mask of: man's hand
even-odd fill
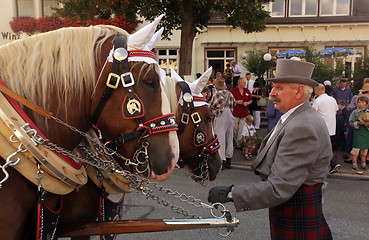
[[[208,202],[213,203],[211,204],[219,202],[220,203],[224,203],[232,201],[232,200],[233,199],[228,197],[228,193],[231,192],[233,185],[229,186],[217,186],[210,189],[208,196]]]

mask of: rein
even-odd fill
[[[145,108],[143,103],[139,96],[134,91],[135,80],[132,74],[129,70],[129,66],[128,57],[144,57],[155,58],[155,54],[150,51],[137,50],[127,51],[127,36],[123,35],[117,35],[115,39],[114,46],[112,69],[111,73],[109,73],[105,89],[97,106],[92,116],[91,123],[96,124],[107,102],[110,98],[115,90],[119,87],[119,83],[121,82],[126,91],[126,95],[123,101],[123,117],[126,119],[135,119],[138,125],[137,129],[129,133],[124,134],[122,133],[113,139],[104,144],[115,151],[116,151],[120,145],[130,140],[138,138],[144,138],[150,135],[163,132],[175,131],[179,128],[175,122],[175,115],[172,113],[161,116],[145,122],[143,120],[145,113]],[[122,72],[121,76],[119,70],[121,66]]]

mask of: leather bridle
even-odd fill
[[[193,138],[193,142],[196,147],[202,148],[201,153],[197,157],[203,160],[207,159],[211,154],[215,153],[219,150],[220,146],[219,140],[217,135],[215,135],[215,139],[210,142],[206,134],[202,128],[201,129],[200,123],[202,120],[199,114],[196,110],[194,105],[194,101],[206,101],[205,98],[197,97],[192,96],[190,88],[185,81],[182,81],[177,83],[180,87],[182,91],[183,109],[181,117],[179,124],[179,128],[177,132],[178,134],[182,134],[185,128],[188,124],[191,119],[195,127]],[[185,160],[181,163],[187,164],[189,160]]]
[[[138,127],[134,131],[125,134],[121,133],[113,139],[104,144],[115,151],[122,144],[133,139],[146,137],[150,135],[158,133],[178,130],[178,126],[175,122],[175,115],[172,113],[161,116],[148,121],[143,121],[143,117],[145,116],[145,108],[143,103],[139,96],[135,93],[134,89],[135,81],[129,67],[128,57],[131,56],[150,57],[155,59],[155,55],[153,52],[141,50],[127,51],[127,36],[123,35],[117,35],[114,42],[114,47],[112,69],[108,76],[105,89],[97,106],[92,116],[91,120],[93,124],[96,124],[107,102],[118,87],[120,82],[121,82],[126,91],[126,95],[123,101],[122,114],[124,119],[132,119],[136,120]],[[120,74],[120,67],[122,70],[122,74]]]

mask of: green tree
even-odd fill
[[[59,10],[58,14],[65,17],[79,17],[83,18],[100,17],[107,17],[112,14],[125,16],[128,20],[137,13],[148,20],[152,20],[161,14],[166,14],[158,27],[165,27],[164,38],[168,38],[174,30],[180,29],[181,31],[179,75],[187,75],[191,74],[192,60],[192,51],[193,41],[197,33],[207,26],[209,21],[215,14],[222,17],[226,24],[235,28],[240,28],[247,33],[253,32],[257,32],[265,30],[265,21],[269,16],[269,12],[265,11],[262,4],[270,2],[272,0],[168,0],[147,0],[143,1],[131,0],[59,0],[63,5],[63,9]]]
[[[326,80],[330,80],[334,79],[335,73],[334,75],[334,70],[330,68],[327,64],[325,64],[323,60],[320,56],[316,54],[316,49],[315,49],[313,44],[306,41],[304,44],[304,50],[306,51],[305,56],[305,58],[306,62],[310,62],[316,65],[315,66],[312,76],[312,79],[316,80],[318,82],[322,83]]]
[[[366,55],[360,58],[355,66],[356,66],[353,77],[354,81],[353,92],[356,93],[362,88],[363,80],[363,79],[368,77],[369,75],[369,54]]]
[[[264,75],[266,71],[270,68],[272,62],[270,61],[268,62],[264,60],[264,54],[266,53],[265,51],[253,49],[254,50],[248,51],[246,52],[247,56],[245,60],[240,63],[250,72],[257,76],[257,81],[259,81],[260,86],[264,86],[265,84],[264,79]]]

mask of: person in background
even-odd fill
[[[254,119],[252,115],[248,115],[246,118],[246,123],[243,129],[242,134],[244,146],[243,152],[245,157],[245,159],[251,159],[252,157],[253,148],[255,147],[256,141],[256,130],[254,124],[253,126]]]
[[[236,87],[238,83],[239,78],[240,80],[241,72],[241,67],[237,64],[235,60],[233,60],[231,61],[232,71],[232,75],[233,87]]]
[[[354,96],[353,97],[350,103],[347,107],[350,113],[354,110],[358,108],[357,99],[360,96],[367,96],[365,97],[369,98],[369,78],[364,78],[363,80],[363,84],[362,89],[359,90],[359,94]],[[348,134],[346,140],[343,157],[345,158],[345,162],[348,163],[352,163],[352,161],[353,160],[349,159],[349,154],[347,153],[351,152],[352,148],[353,134],[354,128],[351,126],[349,126],[348,130]],[[367,156],[367,160],[369,161],[369,153]],[[368,107],[369,109],[369,104]]]
[[[203,90],[202,89],[201,93],[206,100],[206,102],[209,102],[211,98],[212,94],[211,96],[211,92],[208,86],[205,86]]]
[[[246,117],[249,113],[249,111],[248,107],[252,102],[252,98],[251,94],[247,88],[246,87],[246,78],[242,78],[238,80],[238,84],[237,87],[233,88],[231,91],[236,101],[236,104],[233,109],[234,123],[234,138],[235,146],[236,148],[240,148],[239,144],[242,138],[242,130],[244,126],[246,123]]]
[[[262,92],[259,86],[259,82],[254,82],[253,89],[253,90],[251,93],[252,98],[252,102],[249,107],[249,109],[254,118],[255,129],[258,130],[260,129],[261,117],[261,106],[257,106],[259,105],[257,103],[259,99],[263,97],[262,94]]]
[[[363,83],[362,89],[359,90],[359,94],[358,95],[354,95],[352,99],[351,100],[350,104],[348,105],[348,109],[351,111],[357,108],[358,108],[357,102],[357,98],[360,96],[365,96],[369,98],[369,78],[364,78]]]
[[[333,152],[334,157],[337,156],[337,151],[341,149],[343,156],[345,152],[345,145],[348,133],[349,122],[349,118],[350,114],[343,100],[340,100],[338,103],[339,110],[337,111],[336,118],[336,133],[335,135],[331,137]]]
[[[360,155],[361,163],[361,168],[366,171],[366,156],[368,152],[369,146],[369,122],[362,120],[363,116],[369,115],[369,109],[367,108],[369,101],[368,97],[363,96],[357,97],[357,103],[359,107],[353,111],[350,116],[349,121],[350,125],[354,127],[353,138],[353,143],[352,147],[351,156],[353,164],[352,167],[352,171],[358,174],[363,174],[363,171],[358,168],[358,155]],[[369,121],[369,116],[368,119]]]
[[[209,104],[212,112],[214,116],[214,132],[218,137],[220,144],[219,154],[223,162],[222,169],[231,169],[231,161],[233,154],[233,127],[234,121],[232,113],[232,109],[235,103],[235,100],[233,96],[226,88],[225,80],[223,78],[214,80],[214,85],[217,91],[213,96]]]
[[[207,84],[207,86],[209,90],[208,99],[207,97],[208,103],[214,94],[215,94],[216,90],[214,85],[213,84],[214,79],[211,77],[209,77]]]
[[[246,73],[245,77],[246,79],[246,88],[248,88],[251,93],[253,92],[254,88],[254,86],[255,80],[251,79],[251,75],[250,73]]]
[[[226,82],[227,88],[227,89],[231,89],[232,81],[232,69],[230,64],[228,63],[227,62],[226,67],[224,71],[224,77]]]
[[[325,88],[323,84],[320,84],[314,88],[314,92],[316,96],[316,98],[312,105],[312,106],[324,120],[328,129],[329,134],[331,139],[331,144],[332,152],[334,147],[332,143],[332,138],[336,133],[336,114],[339,109],[335,99],[333,97],[329,96],[325,93]],[[336,156],[334,155],[331,160],[330,162],[331,168],[329,172],[331,174],[332,174],[338,171],[341,166],[338,161]]]
[[[326,180],[332,154],[329,134],[326,124],[317,112],[313,109],[308,101],[313,89],[318,83],[311,78],[315,65],[311,63],[288,59],[278,59],[276,65],[276,77],[266,81],[272,81],[274,85],[269,97],[274,101],[275,108],[283,113],[276,127],[263,139],[257,156],[252,165],[253,171],[260,177],[262,181],[240,185],[222,186],[213,187],[208,194],[208,201],[212,203],[224,203],[232,201],[237,211],[247,211],[269,207],[269,218],[271,239],[276,240],[286,239],[297,240],[332,240],[332,235],[322,210],[322,187]]]
[[[274,108],[274,101],[270,100],[268,105],[266,109],[266,115],[268,119],[268,132],[270,132],[275,126],[279,120],[282,114],[280,111]]]
[[[324,84],[323,82],[325,89],[325,91],[328,96],[332,96],[333,94],[332,86],[331,85],[331,81],[327,80],[325,82],[324,80]]]
[[[343,79],[341,79],[338,86],[333,87],[332,90],[332,95],[336,100],[337,103],[340,100],[344,100],[347,106],[348,106],[353,96],[353,95],[350,88],[348,86],[347,80]]]
[[[200,73],[196,73],[195,76],[195,80],[200,78],[202,74]]]

